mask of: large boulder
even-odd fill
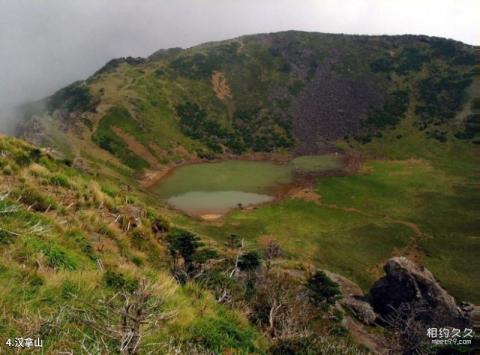
[[[388,260],[384,267],[386,275],[374,283],[370,292],[370,301],[375,311],[385,320],[393,316],[399,316],[394,313],[402,309],[406,309],[405,306],[411,309],[415,307],[421,311],[416,312],[415,317],[419,320],[430,324],[438,322],[442,326],[462,326],[469,323],[469,319],[468,314],[458,307],[453,297],[444,289],[439,284],[429,270],[416,264],[404,257],[395,257]]]

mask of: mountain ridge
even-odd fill
[[[158,158],[159,165],[173,154],[161,154],[162,150],[185,150],[177,159],[189,159],[193,156],[206,157],[232,152],[236,154],[251,152],[296,151],[302,153],[312,153],[335,145],[335,141],[347,139],[367,143],[389,128],[397,126],[412,104],[416,117],[414,124],[438,139],[442,139],[442,131],[435,131],[435,125],[445,125],[467,100],[464,93],[471,82],[478,59],[478,48],[455,41],[420,35],[386,36],[343,35],[289,31],[270,34],[247,35],[224,41],[205,43],[185,49],[176,48],[157,51],[145,59],[128,57],[112,60],[85,81],[74,83],[45,100],[47,108],[42,114],[52,118],[62,126],[59,131],[83,131],[82,140],[90,140],[128,166],[129,156],[136,154],[121,148],[124,142],[105,122],[115,120],[119,129],[123,130]],[[430,93],[442,84],[443,95],[453,108],[448,112],[435,112],[436,98]],[[220,79],[230,96],[218,96],[214,75]],[[27,138],[30,132],[28,122],[20,132]],[[133,170],[142,169],[151,165],[144,162]],[[39,139],[30,136],[39,144],[48,134]]]

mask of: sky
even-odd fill
[[[110,59],[123,56],[146,56],[161,48],[178,47],[188,47],[205,42],[226,39],[246,34],[287,30],[299,30],[334,33],[363,34],[423,34],[451,38],[475,45],[480,45],[480,0],[130,0],[0,0],[0,133],[12,127],[12,108],[25,102],[39,99],[74,81],[88,77]]]

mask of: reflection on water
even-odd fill
[[[272,201],[273,197],[268,195],[238,191],[191,191],[180,195],[169,198],[167,203],[178,209],[194,215],[197,214],[208,214],[212,213],[217,214],[222,214],[233,208],[240,206],[247,206]]]

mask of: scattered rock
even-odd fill
[[[139,207],[132,205],[127,205],[126,207],[122,208],[121,212],[116,221],[120,224],[121,230],[128,231],[141,225],[141,218],[145,216],[145,212]]]
[[[377,316],[373,308],[368,302],[368,301],[359,297],[346,297],[342,302],[343,305],[351,311],[358,320],[367,325],[373,325],[377,317]]]
[[[169,229],[169,225],[167,221],[157,218],[151,223],[151,229],[153,233],[158,234],[162,234],[167,233]]]
[[[359,321],[367,325],[371,325],[376,321],[377,316],[372,307],[369,303],[367,298],[365,297],[361,288],[352,281],[340,275],[328,271],[324,271],[329,277],[340,286],[340,290],[342,294],[342,298],[339,303],[345,308],[349,309]]]
[[[88,170],[88,166],[85,160],[77,157],[77,158],[74,159],[73,164],[72,166],[76,169],[80,170],[85,172],[86,171]]]

